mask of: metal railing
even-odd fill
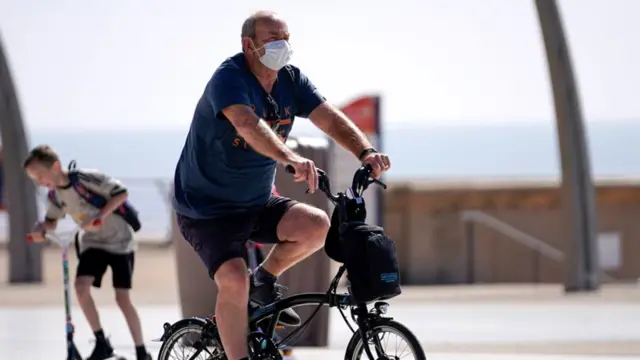
[[[471,210],[460,213],[465,226],[465,233],[467,244],[467,284],[475,283],[476,279],[475,268],[476,270],[476,243],[475,224],[481,224],[490,228],[498,232],[519,244],[532,250],[532,265],[533,279],[534,283],[540,283],[540,257],[543,256],[558,262],[564,262],[566,257],[562,251],[550,245],[544,241],[484,212],[476,210]],[[605,273],[601,272],[602,281],[612,282],[614,279]]]

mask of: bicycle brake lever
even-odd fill
[[[324,170],[317,168],[317,171],[319,179],[319,187],[318,185],[319,190],[324,191],[323,188],[329,191],[331,191],[330,190],[326,173]],[[285,167],[285,171],[291,174],[295,174],[295,169],[292,165],[288,165]],[[310,193],[310,189],[307,189],[304,193],[309,194]]]
[[[327,180],[324,176],[326,175],[322,170],[318,169],[318,173],[320,176],[318,188],[318,190],[325,192],[328,191],[330,194],[330,187]],[[310,188],[305,191],[306,195],[310,193]]]
[[[376,183],[375,184],[380,186],[385,190],[387,189],[387,185],[381,181],[376,179],[373,179],[372,183]]]

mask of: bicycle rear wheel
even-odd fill
[[[395,321],[390,320],[373,325],[369,334],[368,345],[375,359],[394,360],[405,359],[426,360],[426,356],[422,347],[416,337],[407,327]],[[356,332],[351,339],[347,348],[345,355],[345,360],[368,360],[363,341],[359,332]]]

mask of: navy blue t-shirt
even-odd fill
[[[306,117],[325,100],[315,87],[299,69],[290,65],[280,70],[270,98],[246,65],[244,55],[240,53],[224,61],[214,73],[197,105],[186,141],[176,167],[174,182],[173,208],[177,213],[194,219],[212,218],[229,213],[239,212],[251,207],[264,205],[270,196],[275,177],[276,161],[253,150],[224,116],[221,111],[231,105],[239,104],[251,107],[260,118],[265,119],[284,142],[288,136],[296,116]]]

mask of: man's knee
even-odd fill
[[[218,288],[218,296],[220,297],[231,298],[240,303],[247,302],[242,300],[248,298],[249,284],[249,278],[247,266],[242,258],[234,258],[222,264],[215,273],[214,278]]]
[[[278,234],[281,239],[297,242],[307,245],[311,248],[316,249],[321,248],[323,244],[330,226],[330,220],[326,213],[320,209],[304,204],[296,204],[285,214],[278,226]]]

